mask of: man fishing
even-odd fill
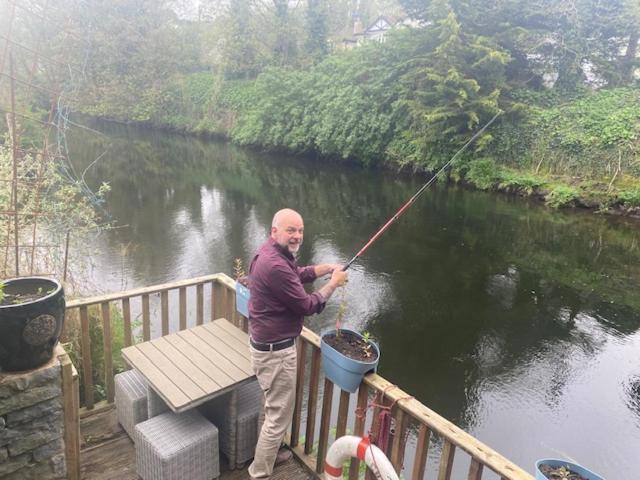
[[[279,450],[286,432],[292,420],[295,399],[297,358],[295,340],[301,333],[304,317],[322,311],[335,289],[347,281],[347,274],[340,264],[324,264],[301,267],[297,266],[295,257],[303,241],[304,227],[303,219],[299,213],[290,209],[282,209],[275,214],[272,221],[270,238],[260,247],[251,262],[249,273],[250,282],[249,325],[251,364],[264,394],[264,422],[260,432],[253,462],[248,469],[252,479],[269,477],[275,465],[289,459],[292,455],[289,450]],[[310,294],[305,291],[303,285],[331,272],[331,279],[318,290]]]

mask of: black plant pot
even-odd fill
[[[12,304],[0,306],[0,368],[5,371],[17,371],[33,369],[44,364],[50,360],[63,328],[65,305],[63,286],[56,280],[40,277],[25,277],[4,280],[4,294],[14,296],[19,295],[18,300]],[[20,300],[33,295],[41,296],[33,300],[22,301]]]

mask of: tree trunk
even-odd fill
[[[622,79],[625,84],[630,84],[633,80],[633,76],[635,68],[640,32],[637,27],[630,33],[629,39],[624,57],[622,59]]]

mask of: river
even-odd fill
[[[353,265],[345,293],[345,326],[370,332],[381,346],[380,374],[530,472],[536,459],[546,457],[570,458],[613,480],[637,480],[640,470],[640,225],[591,213],[553,210],[524,199],[437,185],[426,192],[406,214]],[[116,227],[94,239],[90,275],[101,291],[114,291],[220,272],[232,275],[234,258],[247,260],[268,235],[272,214],[285,205],[299,210],[305,218],[305,236],[299,263],[346,262],[418,187],[423,180],[336,163],[246,151],[224,143],[104,123],[92,124],[106,136],[78,130],[69,135],[71,159],[93,188],[103,181],[111,183],[104,210]],[[307,325],[317,332],[334,324],[340,299],[338,294],[322,314],[308,319]],[[88,167],[105,150],[100,160]]]

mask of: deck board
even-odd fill
[[[135,470],[135,454],[134,445],[127,435],[117,423],[115,408],[104,411],[81,419],[81,429],[82,445],[80,458],[81,462],[81,480],[140,480]],[[316,480],[318,479],[296,460],[294,455],[294,458],[276,468],[269,480]],[[221,473],[220,480],[247,480],[249,476],[247,469],[248,465],[241,469],[229,470],[226,466],[224,457],[221,457]]]
[[[204,372],[216,383],[222,387],[226,387],[232,383],[231,377],[227,374],[216,364],[209,358],[195,348],[181,336],[177,335],[167,336],[162,338],[193,359]]]

